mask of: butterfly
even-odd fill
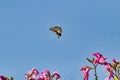
[[[50,30],[56,33],[58,37],[59,38],[62,34],[62,28],[58,26],[53,26],[55,27],[51,27]]]

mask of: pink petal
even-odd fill
[[[7,78],[6,77],[1,75],[0,78],[2,80],[7,80]]]

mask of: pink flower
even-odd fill
[[[57,75],[56,80],[59,80],[60,76],[60,74],[56,71],[55,71],[52,76],[53,78],[56,74],[56,77]]]
[[[108,62],[105,66],[105,67],[109,74],[109,77],[104,80],[111,80],[109,79],[114,78],[114,76],[113,69],[109,63]]]
[[[85,80],[88,80],[89,74],[89,70],[90,72],[91,67],[87,66],[85,66],[80,69],[83,73],[83,78],[84,76]]]
[[[49,74],[50,74],[49,70],[44,70],[41,74],[43,75],[48,73]]]
[[[120,62],[114,58],[113,57],[112,61],[117,64]]]
[[[107,63],[106,60],[107,59],[103,57],[102,54],[101,54],[99,52],[91,54],[97,58],[94,60],[94,64],[98,64],[97,63],[102,65]]]
[[[40,74],[42,75],[39,75],[39,71],[37,69],[33,68],[31,69],[33,70],[28,71],[28,72],[25,76],[26,79],[27,77],[27,80],[52,80],[52,79],[56,74],[56,77],[57,75],[56,80],[59,80],[60,76],[58,72],[56,71],[54,72],[52,76],[51,75],[49,71],[50,70],[45,70]]]
[[[8,79],[4,76],[0,75],[0,80],[6,80]]]
[[[108,76],[107,78],[104,79],[106,80],[110,80]]]
[[[40,76],[35,80],[45,80],[44,77],[45,76]]]
[[[51,80],[51,76],[49,70],[45,70],[41,73],[44,78],[44,80]]]
[[[35,79],[39,73],[39,71],[37,69],[33,68],[29,71],[28,72],[25,76],[25,78],[35,80]]]

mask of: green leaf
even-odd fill
[[[85,58],[91,63],[95,62],[94,61],[94,59]]]

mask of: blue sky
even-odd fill
[[[82,78],[82,74],[79,69],[83,66],[89,64],[86,60],[87,57],[91,58],[91,54],[95,52],[99,52],[105,56],[108,57],[109,62],[113,57],[118,59],[119,61],[120,53],[120,1],[118,0],[18,0],[20,1],[14,0],[1,0],[0,3],[0,56],[1,54],[0,61],[0,74],[7,76],[12,76],[17,80],[25,80],[24,75],[25,73],[33,67],[37,68],[40,72],[46,69],[49,69],[51,73],[56,70],[61,74],[61,80],[71,80],[69,79],[77,80],[81,80]],[[49,28],[56,25],[61,26],[63,30],[63,34],[61,38],[59,40],[57,37],[54,33],[49,30]],[[105,76],[100,72],[104,71],[102,67],[102,71],[98,70],[99,75],[101,79],[101,80],[108,76],[106,74]],[[91,77],[90,80],[93,80],[93,77]]]

